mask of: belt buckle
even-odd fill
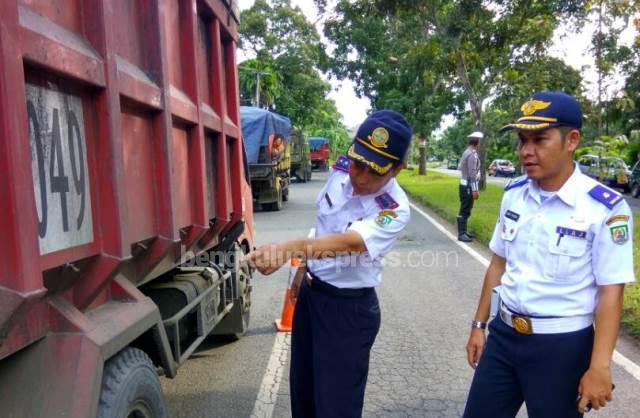
[[[530,318],[522,316],[516,315],[512,315],[511,319],[513,327],[519,334],[529,335],[533,334],[532,324]]]

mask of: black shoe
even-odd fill
[[[467,237],[471,239],[475,239],[475,235],[469,233],[467,229],[468,217],[458,217],[461,218],[459,230],[461,229],[462,233],[466,235]]]
[[[465,242],[472,242],[473,240],[472,238],[465,233],[458,235],[458,241]]]
[[[472,238],[467,235],[466,230],[466,220],[463,216],[458,216],[457,219],[458,236],[458,240],[464,242],[471,242]]]

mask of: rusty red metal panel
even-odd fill
[[[211,76],[212,78],[211,68],[213,64],[211,29],[212,23],[211,19],[202,14],[198,14],[198,65],[199,75],[198,79],[199,83],[199,91],[201,98],[201,103],[205,103],[209,106],[213,105],[212,97],[213,97]]]
[[[147,44],[144,32],[152,28],[152,16],[143,13],[146,0],[111,0],[109,3],[117,23],[117,30],[113,30],[114,50],[120,57],[137,67],[147,71],[150,67],[146,52]]]
[[[191,188],[189,148],[190,136],[187,130],[183,127],[174,127],[172,131],[173,147],[173,161],[175,170],[176,196],[176,220],[178,227],[184,227],[192,224],[192,200],[193,198]]]
[[[28,136],[26,107],[16,106],[25,96],[23,65],[20,61],[18,17],[17,5],[12,2],[0,2],[0,186],[0,211],[4,214],[0,218],[0,229],[4,235],[0,242],[0,251],[3,255],[3,261],[0,265],[0,290],[4,288],[18,292],[29,292],[42,288],[42,280],[38,263],[34,263],[33,255],[38,251],[38,237],[37,214],[32,193],[31,152]],[[10,312],[3,313],[0,308],[0,331]]]
[[[220,242],[220,233],[242,219],[242,152],[240,141],[235,46],[237,22],[221,0],[8,0],[0,2],[0,208],[1,252],[5,259],[0,265],[0,360],[0,403],[18,408],[8,395],[5,377],[17,382],[16,393],[33,389],[32,413],[22,416],[42,416],[42,410],[75,418],[94,415],[102,361],[160,319],[156,307],[143,297],[132,296],[136,287],[174,268],[184,247],[202,250]],[[47,360],[40,372],[14,379],[18,363],[6,363],[24,354],[37,365]],[[55,374],[60,390],[47,391]],[[32,343],[37,349],[24,351]]]
[[[186,30],[184,18],[188,13],[186,9],[191,0],[184,1],[172,1],[164,2],[165,24],[167,48],[168,80],[171,84],[180,90],[185,90],[186,86],[183,73],[183,67],[184,63],[183,54],[183,49],[185,45]]]
[[[72,32],[82,33],[82,20],[81,16],[82,6],[82,0],[20,0],[19,3],[27,7],[31,10],[43,16]]]
[[[124,163],[124,175],[127,179],[126,184],[128,222],[129,226],[128,239],[132,242],[142,241],[157,235],[156,205],[158,201],[155,183],[155,152],[153,116],[142,112],[132,107],[123,106],[120,118],[121,122],[120,133],[122,140]]]

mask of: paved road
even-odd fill
[[[624,196],[627,202],[633,211],[636,212],[640,211],[640,198],[634,198],[629,194],[625,194]],[[487,179],[488,182],[494,184],[505,185],[512,179],[503,177],[494,177],[488,176]],[[444,168],[434,168],[433,171],[456,176],[459,176],[460,174],[459,170],[452,170]]]
[[[382,328],[372,351],[370,376],[365,403],[365,417],[460,417],[473,371],[466,364],[464,347],[468,333],[468,322],[473,314],[485,267],[414,210],[411,222],[397,244],[393,256],[389,258],[382,285],[379,290],[382,313]],[[279,313],[287,277],[286,270],[269,277],[255,276],[251,328],[246,337],[236,343],[224,345],[209,343],[181,368],[175,380],[162,379],[171,418],[221,417],[228,418],[253,416],[262,418],[290,416],[289,404],[287,339],[276,338],[272,322]],[[256,213],[256,225],[260,244],[304,235],[314,222],[314,199],[320,188],[325,175],[314,172],[314,180],[306,184],[294,184],[291,199],[283,211],[274,213]],[[612,418],[631,418],[637,416],[637,405],[640,400],[640,382],[616,365],[614,372],[616,387],[615,400],[609,408],[592,416]],[[617,349],[628,358],[640,365],[640,352],[634,344],[622,339]],[[483,247],[473,246],[485,258],[489,255]],[[274,343],[279,349],[273,356]]]

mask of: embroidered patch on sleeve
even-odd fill
[[[626,243],[629,239],[629,232],[628,225],[624,224],[626,225],[622,225],[610,227],[610,229],[612,240],[615,244],[622,245]]]
[[[608,226],[614,223],[621,222],[625,222],[625,223],[629,221],[629,216],[625,215],[615,215],[607,220],[606,223]]]

